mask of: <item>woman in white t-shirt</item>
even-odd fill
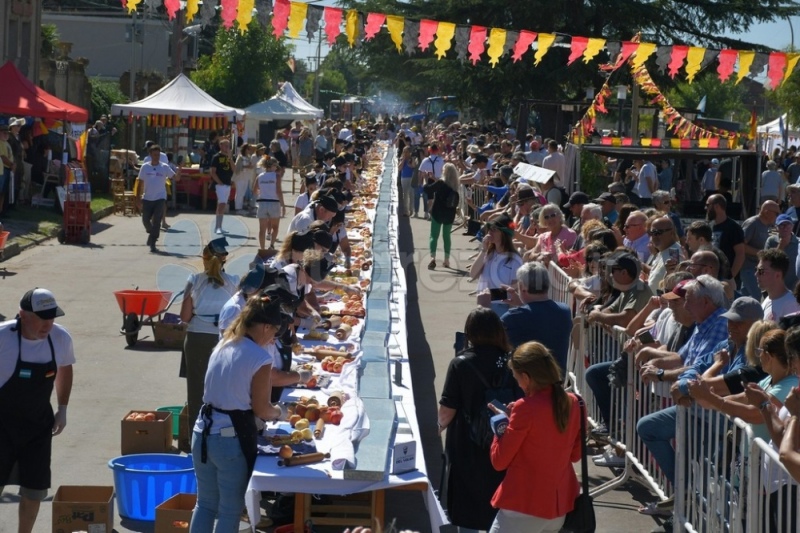
[[[181,375],[187,378],[187,389],[188,413],[190,421],[196,419],[202,404],[203,384],[210,356],[219,339],[218,321],[221,309],[237,290],[239,277],[227,274],[223,270],[227,255],[227,240],[222,237],[212,241],[204,248],[202,256],[204,269],[201,273],[189,275],[185,289],[180,314],[182,322],[188,323],[187,333],[184,345]]]
[[[252,156],[255,147],[245,142],[240,149],[240,153],[236,160],[234,167],[234,173],[232,180],[235,185],[235,196],[234,200],[235,208],[238,214],[243,214],[244,199],[255,174],[255,167]]]
[[[510,217],[504,213],[489,221],[486,225],[486,232],[481,249],[470,270],[470,277],[478,280],[478,290],[477,302],[479,306],[492,308],[500,317],[508,310],[509,305],[500,300],[492,300],[491,289],[498,289],[508,286],[513,286],[516,281],[516,272],[523,262],[521,257],[513,246],[513,236],[514,232],[513,223]]]
[[[265,157],[260,164],[263,168],[256,178],[253,191],[258,206],[257,211],[257,217],[259,221],[259,229],[258,240],[260,249],[266,249],[266,234],[270,234],[270,249],[274,249],[274,245],[278,235],[280,222],[285,213],[285,208],[278,169],[278,161],[273,158]]]
[[[197,501],[192,518],[192,531],[212,531],[216,519],[216,531],[237,531],[247,485],[252,474],[257,452],[256,438],[258,433],[255,419],[274,420],[285,418],[286,412],[280,405],[270,403],[272,359],[264,348],[273,344],[282,324],[280,303],[260,294],[248,298],[243,311],[234,321],[210,356],[204,382],[202,410],[196,419],[192,439],[192,458],[197,480]]]

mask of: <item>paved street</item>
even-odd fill
[[[13,319],[20,296],[35,285],[52,289],[66,315],[58,321],[70,330],[75,340],[77,362],[67,427],[62,435],[54,439],[52,495],[60,484],[113,485],[112,474],[106,464],[120,452],[120,419],[130,410],[182,404],[185,398],[185,381],[178,377],[179,351],[155,348],[151,330],[145,328],[137,345],[130,349],[118,332],[123,318],[112,292],[130,288],[180,290],[190,270],[200,269],[200,242],[208,242],[214,215],[191,212],[168,218],[174,229],[161,238],[159,245],[172,254],[150,255],[140,219],[111,216],[95,224],[91,245],[85,247],[61,245],[52,239],[3,263],[1,314]],[[406,255],[409,286],[409,345],[423,444],[431,478],[437,488],[439,484],[442,440],[436,436],[435,411],[449,359],[453,356],[453,332],[462,329],[467,312],[474,304],[474,297],[467,295],[474,287],[457,271],[426,270],[428,223],[420,219],[405,219],[402,223],[401,249]],[[650,531],[653,521],[636,513],[636,503],[629,492],[619,491],[605,495],[597,501],[599,531]],[[232,245],[228,271],[243,272],[256,250],[256,218],[225,217]],[[396,492],[388,497],[387,517],[398,517],[398,527],[428,531],[422,499],[417,493]],[[0,532],[16,531],[16,497],[7,490],[0,501]],[[454,267],[463,269],[474,245],[456,231],[454,235]],[[123,521],[116,518],[116,531],[152,532],[152,524]],[[37,524],[36,532],[51,532],[51,505],[44,503]],[[596,477],[609,471],[593,470]],[[647,499],[647,493],[640,490],[636,493]],[[178,313],[177,303],[170,311]]]

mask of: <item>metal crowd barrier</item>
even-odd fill
[[[798,486],[780,461],[778,452],[760,438],[755,438],[750,441],[748,470],[749,478],[747,505],[747,531],[760,531],[794,533],[800,531],[800,513],[798,509]]]

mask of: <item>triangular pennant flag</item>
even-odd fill
[[[289,0],[275,0],[272,19],[273,35],[277,37],[281,37],[286,29],[291,11],[291,6]]]
[[[538,49],[535,54],[534,66],[538,66],[552,44],[554,43],[556,36],[555,34],[540,33],[538,36]]]
[[[800,53],[787,53],[787,65],[784,76],[783,82],[785,82],[791,75],[794,71],[798,64],[798,60],[800,60]]]
[[[306,30],[309,42],[311,42],[318,31],[320,27],[320,22],[323,12],[323,7],[309,4],[306,17]]]
[[[781,84],[784,74],[784,70],[787,64],[787,57],[786,53],[780,52],[773,52],[769,54],[768,63],[768,72],[767,76],[770,81],[770,87],[773,91]]]
[[[437,30],[436,40],[435,40],[434,45],[438,59],[442,59],[446,54],[446,53],[451,47],[452,40],[455,34],[456,26],[454,23],[446,22],[439,22]]]
[[[455,38],[455,49],[457,53],[457,57],[461,62],[466,61],[467,57],[467,51],[469,43],[471,28],[467,26],[458,25],[456,29]]]
[[[419,39],[419,22],[411,19],[406,19],[404,25],[403,44],[408,55],[412,55],[416,46],[418,45]]]
[[[754,59],[750,66],[749,70],[750,74],[754,77],[759,77],[767,64],[769,56],[765,53],[756,52]]]
[[[386,19],[386,15],[379,13],[368,13],[366,22],[365,27],[365,40],[369,40],[373,39],[380,29]]]
[[[434,39],[438,25],[437,21],[426,19],[421,19],[419,27],[419,32],[418,43],[421,50],[426,51]]]
[[[513,54],[513,61],[515,62],[519,61],[526,52],[530,50],[532,43],[537,39],[537,33],[525,30],[522,30],[515,44]]]
[[[127,0],[126,6],[129,14],[135,12],[137,9],[137,7],[141,0]]]
[[[238,24],[240,33],[244,34],[252,20],[254,5],[256,0],[239,0],[239,4],[237,10],[237,15],[236,20]]]
[[[292,38],[298,38],[306,19],[308,4],[303,2],[298,2],[292,1],[290,5],[290,14],[288,24],[289,36]]]
[[[271,0],[256,0],[256,9],[257,13],[256,16],[259,23],[262,27],[266,29],[269,24],[270,19],[270,15],[272,10]],[[319,8],[321,12],[321,8]]]
[[[583,63],[589,63],[602,50],[606,43],[606,39],[596,38],[589,38],[587,44],[587,46],[584,52],[583,57]]]
[[[567,65],[570,65],[575,62],[578,58],[582,57],[588,45],[588,38],[585,37],[573,36],[571,41],[570,50],[570,54],[567,61]]]
[[[387,29],[393,42],[397,49],[398,53],[402,52],[403,35],[404,25],[404,17],[393,15],[387,15],[386,20]]]
[[[351,48],[355,45],[355,43],[358,31],[357,29],[358,17],[358,12],[352,9],[347,11],[346,15],[345,24],[345,33],[346,33],[348,42]]]
[[[364,36],[364,17],[361,12],[357,12],[356,21],[356,30],[354,47],[359,48],[363,44]]]
[[[646,61],[657,49],[657,45],[653,43],[641,42],[635,54],[632,59],[632,64],[633,68],[637,69],[641,67]]]
[[[623,64],[635,53],[638,48],[639,44],[638,42],[628,41],[623,41],[622,46],[621,53],[617,63],[618,66]]]
[[[751,66],[755,58],[756,53],[753,51],[739,51],[739,62],[738,75],[736,83],[737,84],[748,75]]]
[[[341,28],[340,28],[343,17],[343,11],[341,8],[329,7],[324,7],[323,18],[325,22],[325,30],[328,46],[334,46],[336,39],[341,33]]]
[[[121,2],[123,9],[127,9],[127,0],[121,0]]]
[[[688,53],[689,47],[684,45],[674,45],[672,48],[672,52],[670,62],[668,66],[669,70],[669,75],[674,79],[682,65]]]
[[[738,51],[733,49],[724,49],[719,51],[717,72],[721,82],[725,82],[735,70],[735,64],[738,57]]]
[[[474,66],[480,59],[480,55],[485,51],[485,43],[487,35],[487,27],[473,25],[471,28],[468,49],[470,55],[469,59]]]
[[[689,47],[687,54],[687,59],[685,67],[688,82],[691,84],[694,78],[699,71],[705,53],[705,49],[700,47]]]
[[[180,8],[180,0],[164,0],[164,6],[167,12],[169,20],[174,20],[177,12]]]
[[[711,49],[706,48],[704,54],[701,65],[701,70],[704,70],[709,67],[712,62],[717,58],[719,54],[719,50]]]
[[[500,58],[502,57],[506,41],[506,30],[498,28],[492,28],[489,34],[487,53],[490,59],[490,63],[494,69]]]
[[[220,16],[222,20],[223,26],[227,29],[233,28],[233,24],[236,18],[237,12],[238,0],[221,0],[221,7]]]
[[[510,30],[507,30],[506,33],[506,41],[505,39],[503,54],[511,54],[514,49],[516,43],[519,38],[519,32]]]
[[[186,4],[185,13],[185,18],[187,22],[192,22],[199,9],[199,0],[187,0]]]
[[[200,14],[201,21],[201,25],[205,26],[209,24],[214,18],[216,14],[216,8],[218,4],[217,0],[204,0],[201,7]]]
[[[606,50],[609,56],[609,63],[613,65],[616,64],[616,61],[621,49],[621,43],[617,41],[611,41],[606,44]]]

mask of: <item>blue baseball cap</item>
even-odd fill
[[[782,214],[777,217],[776,221],[776,225],[779,226],[784,223],[794,224],[794,222],[790,216],[785,214]]]

